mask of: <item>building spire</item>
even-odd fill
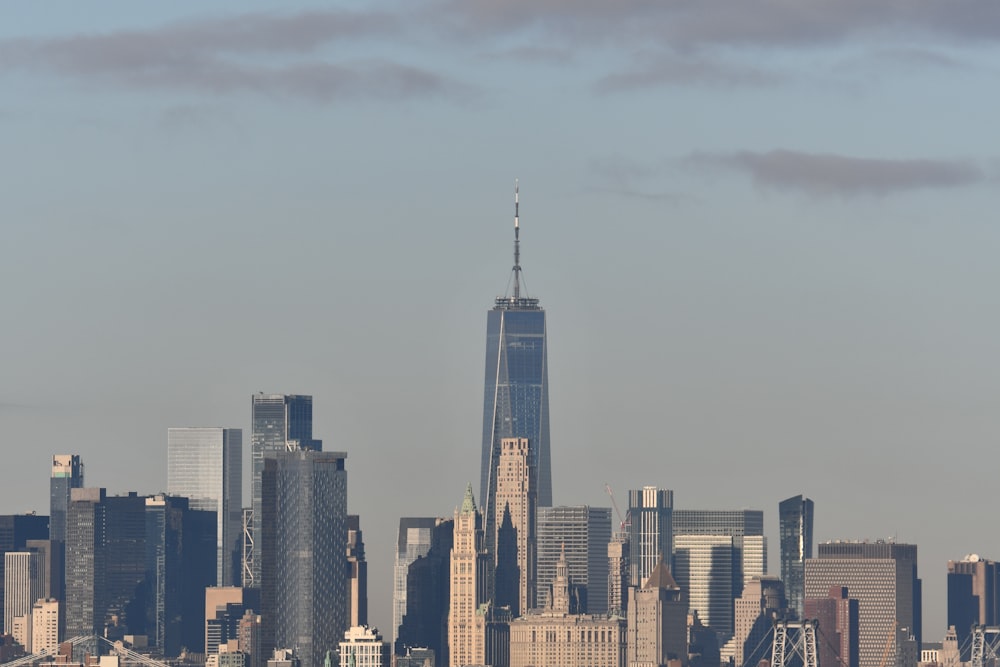
[[[514,225],[515,240],[514,243],[514,268],[513,266],[514,277],[513,296],[515,300],[520,299],[520,272],[521,270],[519,256],[519,205],[518,180],[515,178],[514,189],[514,202],[515,206]]]

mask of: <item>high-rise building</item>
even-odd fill
[[[377,629],[370,628],[366,625],[351,626],[344,634],[343,639],[339,644],[340,667],[390,667],[390,655],[389,644],[383,640]]]
[[[478,613],[480,606],[489,601],[491,597],[490,582],[492,566],[490,553],[486,550],[482,516],[477,510],[471,484],[467,488],[460,510],[456,509],[454,516],[454,534],[450,562],[450,599],[448,619],[448,631],[449,663],[450,667],[485,664],[485,618]]]
[[[641,489],[629,491],[629,586],[642,586],[661,558],[668,563],[672,552],[673,536],[677,531],[673,528],[673,491],[666,489],[661,489],[654,486],[646,486]]]
[[[0,609],[4,608],[5,593],[4,588],[4,554],[13,551],[25,551],[28,540],[47,540],[49,536],[49,517],[32,514],[0,516]],[[0,635],[9,634],[11,629],[4,625],[0,625]]]
[[[818,651],[820,665],[838,665],[842,667],[859,667],[859,600],[850,596],[848,588],[843,586],[833,586],[826,597],[805,598],[803,603],[804,617],[817,620],[823,641],[819,642]]]
[[[146,567],[145,540],[146,536],[145,499],[132,492],[125,496],[107,496],[104,488],[72,488],[67,518],[66,551],[66,636],[73,637],[84,635],[102,635],[116,640],[127,634],[145,634],[145,609],[141,599]]]
[[[272,647],[294,647],[303,667],[322,667],[327,649],[337,645],[349,625],[349,596],[345,550],[348,542],[346,453],[300,449],[271,454],[263,459],[260,525],[264,528],[259,550],[261,561],[262,650],[268,641]]]
[[[755,576],[745,584],[741,595],[734,602],[734,635],[722,650],[723,663],[732,658],[734,665],[757,665],[763,660],[769,660],[771,653],[773,624],[776,618],[784,618],[787,611],[787,604],[782,581],[775,577],[767,577]]]
[[[805,561],[805,598],[826,597],[832,587],[847,587],[850,595],[859,600],[859,667],[878,667],[882,664],[885,647],[889,644],[888,664],[896,664],[897,654],[905,648],[905,642],[893,638],[898,632],[913,636],[918,647],[921,639],[921,581],[917,576],[917,545],[879,541],[875,542],[839,541],[818,544],[818,556]]]
[[[779,529],[781,574],[789,607],[795,611],[799,618],[803,618],[804,582],[804,566],[805,560],[813,557],[813,523],[814,505],[813,501],[800,495],[779,502]]]
[[[629,587],[627,648],[629,665],[659,665],[675,664],[686,665],[688,661],[688,631],[687,627],[688,607],[686,598],[661,559],[641,588],[634,586]]]
[[[488,550],[493,551],[497,526],[501,518],[496,512],[504,509],[496,504],[496,492],[502,440],[506,438],[528,438],[530,450],[530,462],[537,474],[537,506],[552,506],[552,494],[545,311],[540,307],[538,299],[522,295],[522,282],[520,260],[517,191],[515,186],[515,246],[512,276],[513,291],[510,296],[497,297],[487,319],[484,407],[480,491],[480,498],[485,516],[485,532]]]
[[[348,515],[348,521],[346,557],[345,561],[350,599],[348,620],[351,627],[367,625],[368,609],[367,568],[362,531],[360,527],[360,519],[358,515]]]
[[[167,493],[172,496],[188,498],[190,510],[209,511],[216,513],[217,559],[215,581],[210,585],[229,586],[239,585],[241,576],[239,562],[242,543],[241,521],[242,503],[242,430],[221,428],[169,428],[167,438]]]
[[[252,461],[252,498],[250,526],[252,548],[244,550],[243,577],[242,585],[249,587],[260,587],[261,564],[256,556],[263,548],[261,533],[268,529],[254,531],[260,516],[262,499],[261,476],[266,456],[279,452],[301,450],[321,451],[322,442],[312,438],[312,396],[256,393],[252,397],[252,433],[251,437]]]
[[[56,541],[65,542],[67,509],[70,499],[70,488],[82,488],[84,483],[84,467],[80,456],[73,454],[53,455],[50,483],[50,533],[49,538]]]
[[[234,639],[239,641],[239,625],[248,610],[254,612],[259,608],[259,589],[247,589],[239,587],[210,587],[205,590],[204,601],[205,634],[204,638],[205,654],[210,655],[218,653],[219,647]]]
[[[179,656],[183,647],[195,653],[204,653],[203,634],[205,621],[204,610],[205,589],[214,585],[218,558],[217,515],[215,511],[191,509],[187,498],[159,494],[145,499],[145,551],[146,565],[145,580],[146,632],[150,646],[156,647],[161,654],[170,657]]]
[[[537,606],[545,606],[548,602],[543,594],[554,579],[556,566],[564,549],[569,575],[575,585],[585,589],[585,612],[592,614],[604,614],[608,612],[608,550],[611,537],[611,508],[584,506],[556,506],[539,508],[537,518]]]
[[[32,637],[30,648],[31,653],[40,653],[44,651],[54,652],[58,647],[60,620],[60,602],[54,598],[38,599],[33,605],[31,629]]]
[[[400,519],[393,571],[393,622],[392,634],[394,644],[399,635],[399,628],[407,611],[407,586],[409,567],[417,558],[426,556],[430,549],[433,529],[442,519],[424,517],[404,517]]]
[[[996,626],[1000,620],[1000,563],[982,558],[976,554],[971,554],[959,561],[949,561],[947,565],[947,626],[954,626],[963,662],[969,662],[971,658],[971,647],[970,634],[973,625]]]
[[[739,597],[744,583],[749,581],[754,577],[761,577],[767,574],[767,543],[763,531],[763,512],[759,510],[686,510],[676,509],[673,513],[673,535],[721,535],[731,537],[734,551],[732,560],[734,568],[732,599]]]
[[[428,647],[436,657],[436,664],[444,666],[449,664],[448,640],[449,624],[451,568],[450,554],[454,545],[454,531],[455,523],[453,519],[438,520],[431,533],[431,546],[424,557],[420,557],[410,563],[407,575],[406,607],[394,647],[396,655],[406,655],[408,648]]]
[[[733,635],[734,609],[734,550],[732,536],[711,534],[701,535],[675,534],[674,539],[674,566],[673,575],[680,588],[688,594],[689,609],[697,612],[702,622],[716,632],[722,644]]]
[[[29,651],[31,650],[30,623],[26,624],[22,632],[14,632],[14,620],[19,617],[30,616],[35,602],[44,597],[44,591],[48,586],[42,560],[42,555],[36,552],[27,552],[9,551],[4,555],[5,567],[4,571],[5,585],[5,594],[3,610],[4,627],[13,629],[10,634]]]
[[[497,570],[496,604],[500,606],[509,606],[515,617],[535,607],[536,557],[536,511],[535,470],[531,460],[528,438],[504,438],[501,442],[501,450],[498,468],[495,500],[496,504],[496,515],[501,521],[497,528],[506,521],[510,521],[512,553],[505,555],[500,549],[499,533],[493,543],[497,545],[495,565]],[[500,575],[505,569],[514,573],[509,586],[500,587]]]
[[[608,543],[607,549],[608,571],[608,581],[607,612],[611,614],[624,617],[627,607],[627,591],[629,583],[629,555],[630,549],[628,534],[623,532],[617,532]]]

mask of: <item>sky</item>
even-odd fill
[[[151,494],[166,487],[166,429],[173,426],[240,426],[249,442],[250,397],[255,391],[313,394],[315,434],[328,450],[348,452],[350,512],[360,514],[369,564],[371,622],[390,636],[392,550],[400,516],[450,516],[479,472],[486,312],[508,285],[512,256],[513,182],[519,178],[523,277],[547,311],[554,499],[559,504],[609,505],[605,483],[623,506],[628,489],[650,484],[673,489],[677,508],[764,510],[772,574],[778,574],[777,504],[800,492],[816,501],[816,540],[891,538],[917,544],[924,587],[924,639],[938,641],[945,631],[946,562],[969,553],[1000,559],[1000,535],[991,526],[1000,417],[999,227],[994,219],[1000,173],[995,127],[1000,100],[1000,6],[992,0],[746,0],[736,5],[718,0],[460,0],[206,3],[5,3],[0,29],[0,434],[0,512],[47,511],[51,454],[80,453],[89,485]]]

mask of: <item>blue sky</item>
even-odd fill
[[[749,0],[743,3],[568,0],[446,0],[404,3],[116,3],[8,4],[0,30],[0,284],[4,285],[0,419],[8,453],[0,477],[3,511],[46,510],[49,454],[83,453],[89,482],[117,492],[162,490],[167,426],[249,426],[249,396],[256,391],[314,394],[317,438],[349,455],[351,510],[361,513],[370,564],[372,621],[388,629],[391,551],[399,515],[449,515],[478,471],[485,312],[507,283],[511,259],[512,184],[521,179],[522,260],[529,290],[548,309],[555,502],[606,505],[605,481],[624,499],[626,489],[652,483],[673,489],[680,508],[763,508],[776,570],[776,511],[779,500],[801,492],[816,500],[818,539],[895,537],[918,544],[925,587],[925,639],[944,635],[945,562],[973,551],[1000,559],[1000,539],[984,530],[992,500],[1000,369],[996,285],[998,155],[994,143],[1000,64],[1000,8],[988,1]]]

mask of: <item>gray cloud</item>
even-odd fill
[[[302,55],[338,40],[392,34],[397,30],[399,17],[378,13],[330,11],[297,14],[292,16],[246,15],[223,19],[180,22],[152,29],[46,39],[23,39],[0,42],[0,68],[44,69],[63,75],[130,87],[186,89],[210,93],[247,92],[295,96],[318,101],[330,101],[340,96],[394,98],[461,92],[465,87],[427,70],[382,59],[333,63],[314,57],[302,60]],[[252,57],[261,53],[293,56],[292,60],[279,65],[262,65]]]
[[[604,93],[617,92],[659,86],[700,84],[715,85],[770,85],[780,81],[780,77],[776,74],[753,68],[732,65],[703,58],[678,57],[669,55],[639,64],[630,69],[604,76],[595,83],[594,87],[597,92]]]
[[[862,158],[830,154],[775,150],[767,152],[740,152],[728,154],[695,153],[684,159],[685,163],[713,168],[731,169],[748,174],[754,183],[764,187],[799,192],[814,196],[851,196],[858,195],[881,196],[910,190],[964,186],[986,181],[989,175],[972,161],[954,160],[906,159],[901,160]]]

